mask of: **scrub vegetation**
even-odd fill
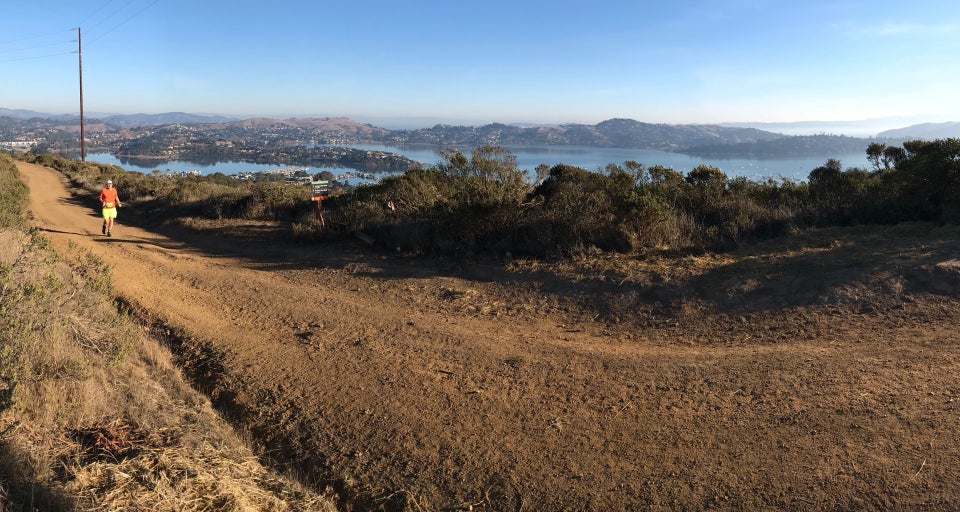
[[[957,223],[960,218],[960,139],[906,142],[902,148],[871,147],[867,155],[879,153],[874,169],[842,168],[840,161],[830,160],[812,171],[807,182],[768,179],[763,181],[727,177],[720,169],[702,164],[685,174],[660,166],[647,167],[630,161],[595,172],[564,165],[538,169],[537,185],[526,183],[512,158],[498,148],[480,147],[469,158],[456,151],[445,154],[446,162],[436,168],[406,172],[334,198],[329,207],[332,229],[373,231],[386,247],[397,247],[420,253],[508,253],[539,257],[563,256],[587,247],[620,252],[658,250],[729,250],[746,243],[794,233],[804,228],[861,224],[893,224],[906,221]]]
[[[747,243],[798,232],[804,228],[921,221],[950,224],[960,222],[960,139],[905,142],[902,147],[871,144],[866,150],[872,169],[844,168],[833,158],[810,172],[808,181],[733,179],[714,166],[701,165],[684,174],[675,169],[629,161],[593,171],[561,164],[537,168],[535,180],[518,168],[514,156],[501,147],[480,146],[467,155],[458,150],[446,150],[439,164],[386,177],[376,184],[345,188],[325,201],[323,223],[315,216],[306,186],[276,182],[243,183],[223,175],[176,177],[128,172],[116,167],[44,156],[26,158],[62,171],[76,185],[94,192],[110,176],[126,199],[155,218],[187,217],[281,221],[302,238],[327,238],[365,233],[363,237],[383,249],[411,254],[457,256],[485,255],[557,258],[592,249],[620,252],[730,250]]]

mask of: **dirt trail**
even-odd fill
[[[468,278],[439,268],[371,256],[354,247],[255,246],[212,234],[200,238],[165,226],[167,236],[128,225],[131,210],[122,209],[112,238],[103,237],[93,203],[72,198],[58,172],[34,165],[17,163],[30,189],[33,221],[60,249],[76,243],[111,264],[116,291],[127,302],[192,340],[192,371],[209,376],[207,392],[280,460],[289,459],[304,476],[339,489],[345,508],[477,509],[512,510],[741,509],[775,508],[800,510],[929,507],[937,510],[960,506],[960,381],[960,349],[955,328],[960,312],[956,300],[932,297],[877,316],[799,305],[734,328],[714,318],[687,326],[633,331],[588,320],[542,292],[542,283]]]

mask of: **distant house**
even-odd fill
[[[35,141],[0,141],[0,149],[12,151],[26,151],[32,148],[36,143]]]

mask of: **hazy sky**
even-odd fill
[[[430,124],[439,119],[455,122],[594,123],[614,117],[669,123],[706,123],[740,121],[854,120],[890,117],[935,121],[960,120],[960,8],[955,0],[583,0],[429,0],[271,1],[221,0],[4,0],[0,18],[0,107],[75,114],[79,109],[76,26],[82,27],[84,111],[104,113],[156,113],[174,111],[249,116],[343,116],[383,124]]]

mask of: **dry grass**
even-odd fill
[[[7,319],[2,334],[2,367],[0,371],[0,510],[62,509],[67,510],[243,511],[254,510],[298,511],[335,510],[329,497],[307,489],[261,465],[252,450],[216,415],[207,399],[193,390],[182,378],[165,347],[149,337],[103,293],[108,271],[75,247],[62,256],[52,252],[34,235],[7,268],[0,298]]]
[[[37,232],[27,233],[15,228],[0,228],[0,437],[0,511],[53,510],[254,511],[335,511],[333,500],[263,466],[252,450],[215,412],[207,399],[185,383],[167,350],[113,302],[109,268],[101,259],[73,245],[61,255],[50,249],[48,240]],[[15,173],[10,162],[0,156],[0,173]]]
[[[168,428],[148,430],[129,423],[116,422],[106,425],[97,425],[71,431],[73,440],[80,443],[80,449],[70,453],[76,462],[64,466],[72,473],[68,490],[81,497],[80,507],[101,510],[176,510],[180,511],[315,510],[333,510],[325,498],[292,487],[288,482],[269,472],[250,454],[238,449],[212,445],[203,433]],[[186,447],[183,436],[204,439],[200,446]]]

